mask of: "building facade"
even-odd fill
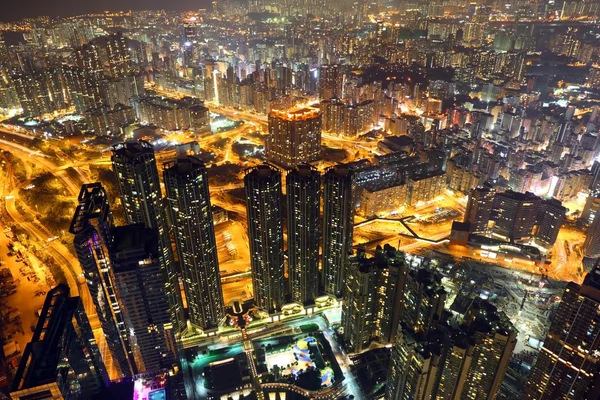
[[[433,201],[444,193],[446,186],[446,174],[442,171],[437,171],[409,178],[407,182],[407,204],[411,206],[417,206],[418,204]]]
[[[464,219],[465,222],[470,224],[470,231],[473,233],[482,233],[487,231],[491,213],[495,193],[494,189],[487,187],[476,187],[470,190]]]
[[[542,200],[538,212],[535,231],[534,235],[534,239],[538,244],[547,248],[551,248],[556,241],[560,230],[566,218],[567,209],[562,204],[559,200],[553,199]]]
[[[123,376],[131,376],[137,372],[123,314],[119,306],[113,281],[110,276],[111,263],[109,249],[112,241],[111,234],[113,224],[106,193],[100,183],[83,185],[78,198],[78,204],[69,230],[74,236],[73,243],[86,280],[107,345],[115,364]]]
[[[170,99],[157,96],[143,96],[145,97],[135,98],[132,102],[138,120],[145,124],[153,124],[167,130],[190,130],[196,132],[202,132],[210,130],[210,120],[208,108],[204,107],[204,103],[199,99],[188,97],[181,99]]]
[[[449,336],[444,329],[416,333],[404,324],[400,324],[393,347],[389,371],[389,379],[387,385],[385,399],[390,400],[415,399],[434,399],[439,385],[440,376],[443,369],[443,365],[448,350]]]
[[[583,246],[583,252],[585,257],[594,258],[600,257],[600,213],[596,212],[592,224],[588,228]]]
[[[402,317],[399,304],[403,301],[402,293],[405,286],[407,267],[403,254],[392,247],[387,245],[383,248],[377,248],[375,256],[368,259],[364,253],[359,253],[355,256],[350,257],[345,278],[344,301],[342,307],[342,321],[343,335],[348,349],[354,352],[359,352],[368,347],[371,341],[377,341],[383,344],[389,343],[394,337],[398,323]]]
[[[164,282],[164,278],[158,257],[159,249],[158,232],[141,224],[117,227],[113,228],[111,234],[112,238],[110,253],[112,268],[110,272],[115,285],[117,298],[128,332],[134,357],[139,372],[153,371],[163,368],[171,368],[176,359],[170,319],[168,296]]]
[[[342,96],[343,73],[339,64],[327,64],[321,66],[319,70],[319,98],[323,100],[334,98],[341,98]]]
[[[319,172],[308,165],[304,164],[288,173],[286,177],[287,223],[287,245],[289,281],[291,300],[307,305],[312,304],[318,295],[319,255],[321,220],[320,215],[321,193],[321,177]]]
[[[166,210],[164,210],[159,177],[153,146],[149,143],[144,141],[123,143],[113,146],[112,164],[126,218],[128,224],[143,224],[147,227],[157,229],[159,236],[159,259],[165,275],[165,283],[169,297],[171,318],[176,332],[180,332],[184,329],[186,324],[181,296],[179,289],[179,280],[173,257],[169,228],[167,222]]]
[[[273,167],[266,165],[261,165],[248,171],[244,178],[248,228],[254,297],[254,301],[258,307],[270,313],[278,313],[284,303],[285,291],[282,208],[283,204],[281,181],[281,173]]]
[[[600,270],[597,265],[587,274],[582,285],[571,282],[567,285],[555,317],[551,322],[550,328],[532,371],[529,382],[525,389],[525,400],[546,400],[563,398],[574,399],[595,399],[600,398],[600,325],[598,321],[598,313],[600,309]]]
[[[293,168],[302,163],[310,163],[321,159],[321,114],[319,110],[315,108],[306,107],[283,110],[274,110],[269,113],[268,129],[269,131],[265,146],[265,153],[268,161],[287,168]]]
[[[446,297],[446,293],[441,283],[441,276],[425,269],[408,271],[405,281],[404,289],[402,293],[402,304],[400,308],[400,320],[415,332],[428,331],[434,328],[440,322],[444,308],[444,304]]]
[[[472,400],[480,399],[495,400],[516,344],[516,331],[506,316],[497,310],[494,305],[480,299],[474,299],[464,314],[458,314],[458,324],[445,320],[434,327],[424,331],[415,331],[412,325],[401,322],[394,342],[385,395],[385,400],[415,399]],[[414,307],[414,304],[404,302],[402,307]]]
[[[106,106],[102,106],[94,109],[90,109],[85,113],[86,121],[88,125],[88,129],[93,130],[96,136],[104,136],[117,134],[121,132],[121,128],[135,122],[135,116],[132,108],[118,103],[113,110]]]
[[[224,304],[221,286],[212,211],[208,183],[208,174],[204,163],[198,158],[191,156],[186,156],[165,164],[164,169],[164,179],[171,218],[174,228],[177,250],[180,261],[186,299],[192,324],[203,329],[215,329],[224,316]]]
[[[108,71],[111,76],[116,77],[125,75],[130,72],[131,66],[131,57],[127,38],[123,36],[121,32],[117,32],[106,37],[105,47],[108,64]]]
[[[323,123],[322,127],[323,131],[332,133],[337,135],[350,136],[356,136],[369,130],[373,124],[374,103],[371,99],[358,103],[345,103],[337,99],[324,100],[320,103],[320,107],[323,117]]]
[[[531,239],[533,227],[535,223],[541,199],[530,192],[522,193],[507,191],[503,193],[498,193],[494,196],[494,200],[492,208],[492,219],[494,220],[493,233],[497,235],[513,242],[525,241]]]
[[[324,175],[323,206],[323,242],[322,279],[321,284],[323,292],[329,295],[339,297],[343,294],[345,270],[349,257],[352,253],[352,246],[354,222],[354,208],[352,202],[352,175],[350,169],[343,165],[338,165],[328,170]]]
[[[109,384],[109,377],[80,297],[69,297],[69,288],[65,285],[59,285],[48,292],[31,340],[25,348],[13,380],[10,395],[12,399],[19,400],[45,398],[72,400],[83,399],[91,399]]]
[[[406,192],[407,186],[404,184],[399,184],[391,186],[387,185],[367,184],[366,183],[360,192],[360,207],[359,211],[364,217],[369,217],[381,215],[385,215],[398,210],[406,205]]]
[[[517,333],[512,324],[504,314],[500,312],[490,303],[482,301],[475,301],[464,320],[469,321],[467,333],[469,335],[472,347],[470,364],[464,363],[463,368],[464,384],[459,395],[456,391],[453,398],[460,399],[483,399],[492,400],[496,398],[507,369],[509,362],[515,348],[517,339]]]

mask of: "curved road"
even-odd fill
[[[81,268],[78,262],[62,243],[56,240],[53,240],[43,247],[54,259],[58,265],[62,267],[73,295],[77,296],[79,292],[77,283],[77,278],[81,273]],[[50,236],[46,231],[46,227],[40,228],[33,223],[25,219],[16,207],[14,197],[8,198],[5,202],[6,209],[9,215],[14,221],[18,225],[24,229],[32,236],[41,242],[47,241]]]
[[[9,195],[5,199],[5,204],[8,215],[19,225],[23,228],[33,237],[43,243],[48,243],[44,248],[57,264],[63,268],[64,272],[72,291],[73,295],[78,295],[82,286],[77,284],[79,277],[82,273],[80,265],[78,261],[68,249],[60,241],[56,240],[49,241],[47,240],[55,235],[38,222],[34,223],[21,214],[16,206],[16,202],[19,201],[19,187],[13,187]],[[9,141],[0,139],[0,148],[13,154],[22,159],[36,164],[62,181],[66,190],[73,196],[77,196],[79,192],[79,187],[68,175],[65,170],[69,165],[60,167],[38,151],[34,151],[16,143]],[[28,208],[24,203],[20,205],[25,209]]]

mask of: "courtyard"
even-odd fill
[[[292,340],[286,341],[269,346],[265,349],[265,360],[267,369],[274,380],[286,380],[303,388],[311,390],[318,390],[322,388],[330,387],[336,380],[341,378],[342,373],[334,374],[334,368],[339,367],[332,354],[328,354],[322,345],[323,341],[316,338],[323,335],[318,334],[311,336],[297,337]]]

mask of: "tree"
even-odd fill
[[[275,378],[275,380],[278,380],[280,377],[281,370],[279,366],[278,365],[274,365],[272,369],[272,372]]]
[[[43,140],[37,137],[32,140],[31,139],[30,146],[33,148],[37,149],[41,149],[41,148],[43,144]]]

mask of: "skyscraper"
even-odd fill
[[[54,109],[44,75],[39,70],[31,73],[14,75],[12,77],[16,93],[23,110],[24,115],[34,117],[54,111]]]
[[[274,110],[269,113],[268,129],[269,133],[265,145],[265,153],[268,161],[289,168],[293,168],[302,163],[309,163],[321,159],[321,114],[319,109],[308,107],[283,110]]]
[[[592,224],[597,213],[600,208],[600,193],[596,191],[590,191],[585,203],[584,207],[581,213],[580,221],[587,225],[591,225]]]
[[[582,285],[572,282],[568,283],[555,317],[551,322],[550,328],[532,371],[529,382],[525,389],[525,400],[577,399],[600,399],[600,325],[599,321],[600,299],[600,269],[597,264],[586,276]]]
[[[585,257],[594,258],[600,257],[600,212],[596,212],[595,216],[592,223],[588,228],[583,246],[583,253]]]
[[[128,224],[144,223],[146,227],[156,228],[161,218],[160,206],[161,198],[160,184],[153,146],[149,143],[144,141],[126,142],[113,146],[111,161],[119,188],[122,203]]]
[[[68,97],[71,105],[75,108],[77,112],[82,114],[90,109],[99,106],[103,101],[100,84],[97,80],[90,76],[90,72],[76,66],[63,65],[62,71],[68,91]]]
[[[422,202],[424,203],[433,201],[444,193],[446,185],[446,173],[438,169],[438,171],[426,172],[426,173],[413,176],[407,179],[407,188],[406,201],[408,205],[415,206]]]
[[[569,120],[564,120],[558,127],[558,129],[556,133],[556,137],[555,142],[561,144],[565,144],[572,130],[572,122]]]
[[[6,109],[19,107],[20,103],[11,77],[8,73],[8,67],[0,72],[0,107]]]
[[[444,308],[444,304],[446,297],[446,293],[441,283],[441,276],[426,269],[410,270],[406,277],[406,282],[402,294],[403,298],[400,308],[400,321],[406,324],[410,329],[416,332],[421,331],[427,331],[434,328],[440,321]]]
[[[322,100],[327,100],[333,98],[342,98],[342,91],[343,77],[340,64],[328,64],[320,66],[319,75],[319,98]]]
[[[500,312],[490,303],[476,298],[458,323],[446,320],[429,330],[415,332],[413,327],[402,322],[398,326],[398,331],[393,347],[385,398],[387,400],[414,399],[428,399],[453,400],[476,399],[492,400],[496,398],[510,359],[516,344],[516,332],[506,315]],[[403,306],[415,306],[404,302]]]
[[[463,319],[468,327],[465,332],[469,338],[471,346],[470,360],[465,360],[461,374],[465,384],[457,385],[453,399],[484,399],[491,400],[495,399],[499,390],[511,357],[516,345],[516,330],[506,315],[498,311],[495,306],[488,302],[476,298]],[[453,373],[446,368],[446,372]]]
[[[183,26],[183,54],[185,66],[192,68],[195,55],[194,52],[197,42],[198,38],[197,33],[197,23],[195,18],[184,21]]]
[[[287,174],[286,179],[287,217],[287,245],[289,278],[291,299],[306,305],[313,304],[318,294],[318,277],[320,234],[321,223],[320,214],[321,182],[320,172],[306,164],[302,164]]]
[[[321,100],[320,107],[322,114],[322,131],[331,132],[338,135],[349,136],[356,136],[372,127],[374,107],[374,102],[370,100],[363,101],[359,103],[346,103],[338,99]]]
[[[74,240],[74,246],[100,322],[111,355],[122,375],[130,376],[138,372],[133,358],[123,315],[117,300],[114,285],[109,273],[111,266],[109,247],[111,243],[112,216],[109,207],[105,191],[100,183],[83,185],[78,198],[78,203],[69,232],[75,235]]]
[[[470,223],[470,231],[474,233],[481,233],[486,231],[489,223],[495,191],[494,189],[487,187],[483,187],[479,186],[474,188],[469,192],[469,196],[465,214],[464,221]]]
[[[567,121],[571,121],[573,118],[576,111],[576,105],[571,103],[571,104],[568,105],[565,111],[564,120]]]
[[[566,218],[566,209],[558,199],[550,199],[548,200],[542,200],[538,212],[536,224],[537,228],[534,237],[535,241],[541,245],[549,248],[553,246],[556,241],[560,229]]]
[[[399,305],[402,301],[402,294],[404,287],[407,268],[403,253],[397,251],[387,244],[383,249],[378,247],[374,257],[368,259],[365,254],[360,252],[355,256],[350,257],[346,275],[344,281],[345,285],[344,300],[342,307],[342,322],[343,334],[350,349],[357,352],[367,347],[371,341],[378,341],[383,344],[387,344],[393,338],[400,316],[400,309]]]
[[[10,59],[7,47],[2,34],[0,34],[0,64],[2,65],[6,65],[9,63]]]
[[[442,400],[459,400],[465,384],[466,377],[465,370],[467,370],[472,358],[473,347],[471,338],[463,332],[452,332],[451,342],[448,347],[445,359],[443,360],[442,371],[440,375],[436,398]]]
[[[14,377],[10,395],[12,399],[52,398],[77,399],[90,399],[99,393],[109,382],[109,378],[85,311],[79,297],[69,297],[69,288],[65,285],[59,285],[48,292],[31,340],[24,349],[19,366]],[[47,397],[49,393],[53,397]]]
[[[378,303],[375,294],[378,293],[379,279],[381,272],[372,259],[367,259],[364,254],[356,257],[351,257],[349,263],[344,282],[345,282],[344,299],[342,311],[342,325],[344,337],[348,344],[348,348],[357,353],[369,345],[371,339],[375,337],[376,325],[377,321],[374,317],[377,313],[377,307]]]
[[[175,236],[191,323],[202,329],[216,329],[219,322],[224,316],[224,305],[221,287],[216,242],[213,223],[208,183],[208,174],[204,163],[196,157],[189,156],[179,158],[175,161],[166,163],[164,167],[164,179],[171,218],[175,232]]]
[[[354,210],[352,206],[352,178],[350,169],[343,165],[337,165],[326,172],[324,178],[323,250],[322,271],[322,289],[327,294],[340,297],[344,289],[344,273],[349,257],[352,253],[354,218]]]
[[[84,71],[87,77],[98,80],[102,79],[104,75],[103,65],[101,60],[98,46],[90,43],[74,49],[72,56],[77,67]]]
[[[426,332],[414,332],[410,327],[400,323],[393,348],[390,362],[389,377],[386,387],[385,400],[419,399],[437,399],[436,394],[450,340],[449,335],[443,328]]]
[[[160,184],[153,146],[144,141],[122,143],[113,147],[112,163],[128,225],[142,223],[147,227],[157,229],[159,236],[159,260],[166,276],[166,286],[169,297],[170,313],[173,324],[177,332],[181,332],[185,327],[185,321],[177,271],[173,259],[170,235],[162,202]]]
[[[591,170],[592,179],[589,188],[591,192],[597,194],[600,190],[600,161],[594,161],[592,165]]]
[[[254,299],[257,306],[271,313],[278,312],[283,304],[285,295],[282,216],[282,203],[281,172],[268,165],[261,165],[248,171],[244,178],[244,182],[246,197],[248,232],[253,283]]]
[[[126,38],[122,35],[121,31],[106,37],[106,50],[109,68],[110,73],[112,77],[117,77],[126,75],[131,70],[131,57]]]
[[[112,239],[110,251],[112,279],[114,280],[118,300],[130,338],[137,367],[140,372],[149,371],[171,367],[175,359],[174,348],[169,311],[168,297],[164,283],[164,277],[158,259],[158,232],[154,229],[145,228],[142,224],[114,227],[111,232]]]

